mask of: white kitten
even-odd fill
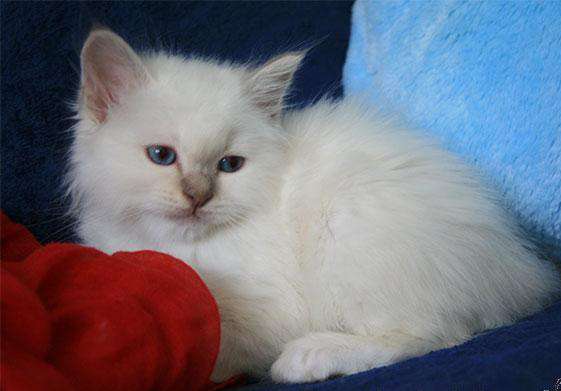
[[[474,174],[455,158],[409,132],[372,117],[366,109],[347,100],[339,103],[321,102],[310,108],[281,116],[282,100],[303,55],[295,52],[275,58],[257,69],[159,54],[140,57],[119,37],[106,30],[93,30],[82,51],[82,85],[68,182],[80,223],[79,233],[84,242],[106,251],[152,249],[166,252],[184,260],[199,272],[219,302],[223,334],[220,354],[213,378],[219,381],[242,371],[263,376],[270,370],[275,381],[304,382],[366,370],[463,342],[476,332],[510,323],[541,308],[560,285],[553,267],[537,258],[512,221],[500,207],[494,193],[485,188]]]

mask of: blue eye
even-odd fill
[[[238,156],[226,156],[221,159],[218,163],[218,168],[219,170],[224,172],[231,173],[237,171],[243,166],[245,159],[245,158]]]
[[[147,153],[150,160],[156,164],[161,165],[170,165],[174,163],[176,159],[176,152],[172,148],[160,145],[151,145],[146,148]]]

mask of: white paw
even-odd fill
[[[297,383],[310,382],[322,380],[334,375],[333,370],[337,365],[337,353],[333,347],[316,345],[308,339],[302,338],[291,342],[287,344],[281,355],[272,366],[271,371],[272,378],[275,382],[288,383]]]
[[[271,377],[275,382],[292,383],[299,383],[319,381],[338,375],[347,375],[390,364],[411,355],[413,350],[405,344],[397,344],[397,346],[391,346],[387,344],[387,337],[381,338],[358,336],[328,332],[322,333],[311,333],[286,345],[280,357],[276,360],[271,369]]]

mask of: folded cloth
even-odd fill
[[[1,261],[1,305],[2,325],[1,390],[55,390],[59,391],[84,390],[198,390],[216,388],[209,380],[219,349],[220,329],[219,313],[214,299],[200,277],[186,264],[170,256],[152,251],[120,252],[110,255],[94,249],[74,244],[53,244],[42,247],[25,228],[12,222],[2,214]]]

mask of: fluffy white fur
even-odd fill
[[[82,51],[82,88],[68,180],[83,242],[106,251],[153,249],[169,253],[187,262],[201,274],[216,298],[220,309],[223,335],[219,357],[213,377],[216,381],[244,371],[259,376],[270,373],[275,381],[304,382],[365,370],[461,343],[476,332],[510,323],[543,307],[560,285],[554,268],[538,258],[497,199],[468,168],[453,157],[410,132],[376,118],[366,108],[347,100],[337,103],[321,102],[310,108],[281,115],[282,99],[302,56],[295,52],[277,58],[257,69],[160,54],[138,57],[123,40],[107,30],[93,31]],[[182,191],[182,179],[203,176],[212,182],[214,197],[194,216]],[[157,166],[146,157],[146,145],[164,144],[177,150],[178,161],[172,166]],[[218,172],[216,163],[226,154],[246,157],[245,165],[236,173]]]

